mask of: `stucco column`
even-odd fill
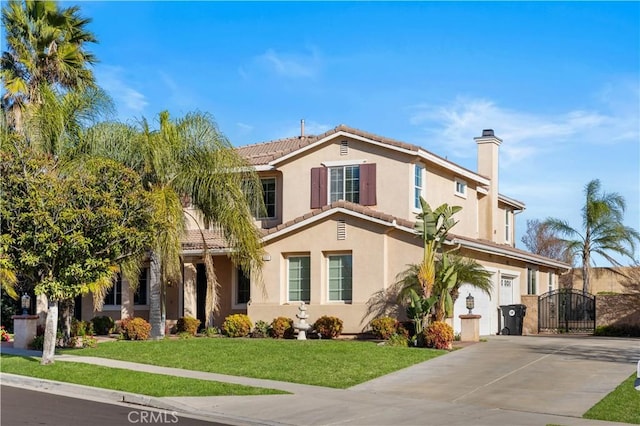
[[[481,315],[470,314],[458,315],[461,320],[461,341],[479,342],[479,320],[481,317]]]
[[[127,280],[123,280],[122,284],[121,305],[121,319],[132,318],[134,317],[134,294]]]
[[[191,263],[184,263],[183,298],[183,306],[184,316],[187,316],[195,318],[197,317],[197,272],[196,265]]]
[[[14,322],[14,348],[24,349],[28,349],[30,344],[36,336],[37,324],[40,317],[37,315],[14,315],[12,318]]]

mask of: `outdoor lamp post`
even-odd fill
[[[24,293],[21,299],[22,314],[24,315],[28,315],[30,310],[31,298],[28,294]]]
[[[472,309],[473,309],[475,305],[474,301],[474,297],[469,293],[469,294],[466,298],[466,307],[469,311],[469,315],[473,314],[472,313]]]

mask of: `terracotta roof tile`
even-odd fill
[[[215,250],[228,248],[227,242],[220,230],[202,230],[202,232],[198,230],[187,230],[181,240],[183,250],[200,250],[204,248],[203,241],[203,236],[208,248],[208,249]]]

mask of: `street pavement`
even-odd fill
[[[602,425],[614,423],[581,419],[582,414],[635,372],[640,355],[640,340],[578,336],[493,336],[481,342],[347,389],[337,389],[168,368],[97,358],[66,355],[56,356],[56,361],[84,362],[126,369],[287,390],[291,395],[157,398],[2,374],[2,385],[30,388],[78,397],[102,398],[195,415],[202,419],[238,425],[540,425]],[[2,353],[38,354],[2,347]]]

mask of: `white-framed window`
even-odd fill
[[[467,185],[466,181],[457,178],[455,179],[454,180],[454,191],[455,195],[456,195],[466,198],[467,194]]]
[[[348,166],[329,167],[329,202],[332,203],[339,200],[349,201],[355,203],[360,203],[360,169],[359,165],[348,165]]]
[[[331,301],[351,302],[352,298],[352,254],[336,254],[327,256],[328,282],[328,300]]]
[[[532,295],[533,295],[537,294],[537,270],[531,267],[527,267],[527,294]]]
[[[554,288],[554,273],[550,271],[549,273],[548,271],[548,291],[552,291]]]
[[[103,307],[120,307],[122,303],[123,284],[121,275],[118,274],[112,287],[106,293],[103,300]],[[138,287],[134,294],[134,305],[148,305],[148,293],[149,283],[148,268],[143,268],[140,273]]]
[[[261,181],[263,193],[263,201],[265,209],[264,216],[260,214],[256,215],[257,218],[262,219],[276,218],[276,178],[262,178]]]
[[[421,209],[420,198],[423,194],[423,183],[424,167],[418,164],[414,165],[414,192],[413,196],[414,202],[414,209]]]
[[[511,239],[511,235],[510,216],[510,212],[509,210],[505,210],[505,241],[510,243]]]
[[[294,302],[303,301],[308,303],[310,300],[310,256],[290,256],[287,258],[288,268],[288,302]]]
[[[234,306],[241,306],[246,305],[250,298],[250,273],[246,273],[241,268],[237,268],[236,273],[234,297]]]

